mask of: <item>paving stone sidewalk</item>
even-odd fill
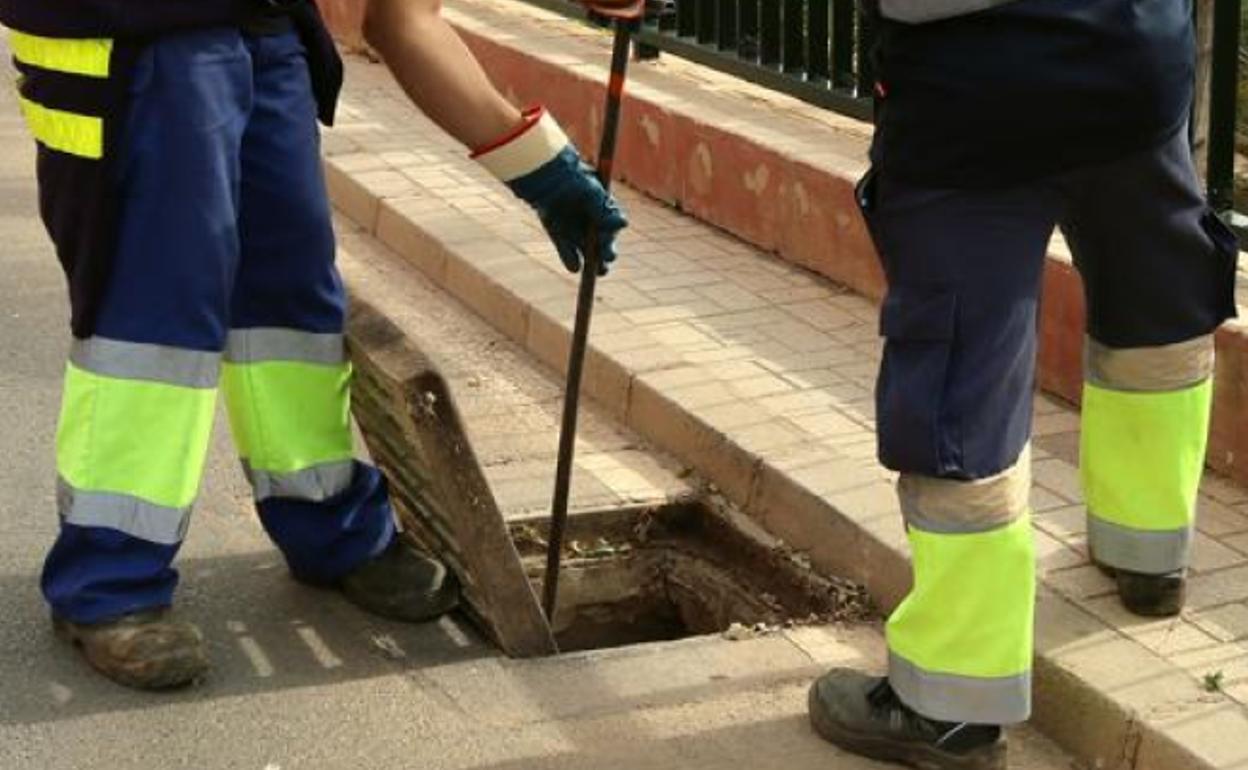
[[[893,566],[907,548],[889,474],[875,463],[872,388],[881,350],[872,303],[625,189],[620,192],[634,224],[622,238],[620,264],[600,287],[586,386],[607,410],[708,476],[774,531],[808,549],[818,565],[843,568],[871,585],[886,602],[901,596],[908,578]],[[1077,467],[1078,416],[1069,406],[1041,397],[1036,400],[1034,526],[1043,580],[1040,647],[1102,686],[1114,702],[1175,727],[1185,745],[1248,722],[1248,491],[1211,474],[1202,487],[1189,610],[1178,620],[1145,623],[1119,610],[1111,584],[1088,563]],[[340,125],[324,139],[331,189],[341,210],[542,360],[557,368],[564,366],[575,290],[533,217],[405,102],[381,67],[353,60]],[[1210,754],[1210,763],[1248,762],[1248,738],[1239,738]],[[1101,621],[1079,632],[1044,622],[1067,616],[1070,603]],[[1144,662],[1137,678],[1115,680],[1106,668],[1111,660]],[[1105,644],[1102,663],[1081,660],[1079,642]],[[849,529],[828,511],[854,522]]]
[[[465,309],[348,220],[337,222],[340,268],[348,284],[375,303],[382,300],[388,320],[410,332],[447,381],[472,446],[502,513],[510,520],[548,513],[551,501],[564,387],[550,371],[503,335]],[[656,506],[693,494],[691,480],[683,476],[681,463],[648,447],[642,439],[589,402],[580,415],[570,508],[573,513]]]

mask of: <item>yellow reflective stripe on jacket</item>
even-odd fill
[[[1089,513],[1101,519],[1138,530],[1171,531],[1186,528],[1193,519],[1199,484],[1203,471],[1212,399],[1212,379],[1194,387],[1168,392],[1130,392],[1109,390],[1090,383],[1084,387],[1081,450],[1081,471]]]
[[[182,509],[189,507],[196,497],[209,443],[215,406],[216,390],[105,376],[88,372],[71,363],[67,369],[57,443],[57,467],[65,482],[79,491],[125,495],[167,508]]]
[[[43,37],[16,31],[10,31],[10,44],[15,59],[20,63],[53,71],[96,78],[107,78],[110,74],[113,43],[112,39],[71,39]]]
[[[935,674],[987,679],[1018,676],[1031,669],[1033,645],[1033,609],[1035,590],[1034,545],[1029,514],[1002,528],[974,534],[937,534],[910,526],[915,588],[890,617],[886,631],[890,650],[925,671]]]
[[[246,364],[228,363],[223,365],[222,379],[234,440],[242,457],[253,471],[286,474],[353,457],[353,443],[349,420],[351,368],[349,364],[328,365],[295,361],[266,361]]]
[[[47,107],[22,97],[19,101],[32,134],[36,140],[51,149],[93,160],[102,159],[104,152],[104,124],[102,118],[77,114]]]

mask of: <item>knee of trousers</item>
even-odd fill
[[[1027,442],[1031,428],[1030,399],[1035,363],[1034,315],[1030,310],[992,318],[992,329],[985,314],[960,312],[957,290],[897,284],[892,287],[881,311],[881,332],[886,341],[876,394],[879,458],[884,466],[901,473],[966,480],[987,479],[1014,465]]]

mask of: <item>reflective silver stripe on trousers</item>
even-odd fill
[[[278,361],[290,361],[332,366],[343,364],[346,360],[344,336],[340,334],[321,334],[281,328],[235,329],[229,333],[225,358],[231,364],[245,364]]]
[[[1014,0],[880,0],[880,12],[887,18],[908,23],[921,23],[973,13],[1009,3]]]
[[[938,478],[913,474],[901,474],[897,485],[902,511],[907,523],[922,530],[938,534],[969,534],[985,532],[1007,526],[1028,510],[1031,479],[1031,449],[1028,443],[1013,466],[992,477],[970,481]]]
[[[189,524],[191,510],[164,507],[125,494],[77,490],[62,478],[58,480],[58,511],[63,522],[76,526],[110,528],[149,542],[164,545],[176,545],[184,539]]]
[[[1128,392],[1163,392],[1184,390],[1200,384],[1213,375],[1215,362],[1215,345],[1213,335],[1205,335],[1185,342],[1155,347],[1122,349],[1108,347],[1089,337],[1085,340],[1085,371],[1088,382],[1104,389]]]
[[[1030,671],[1014,676],[995,678],[976,678],[925,671],[896,653],[890,652],[889,665],[889,682],[904,703],[923,716],[940,721],[1009,725],[1026,721],[1031,714],[1032,676]]]
[[[197,351],[153,344],[125,342],[99,337],[75,339],[70,350],[70,361],[79,369],[97,375],[121,379],[138,380],[202,389],[215,388],[218,381],[221,358],[220,353]]]
[[[278,473],[253,469],[248,462],[243,460],[244,472],[252,484],[256,501],[260,502],[272,498],[280,498],[319,502],[332,498],[346,491],[354,480],[355,462],[351,460],[328,463],[289,473]]]
[[[1148,574],[1164,574],[1184,569],[1188,564],[1193,534],[1190,528],[1166,531],[1135,529],[1107,521],[1089,513],[1088,518],[1088,541],[1090,550],[1097,561],[1117,569]]]

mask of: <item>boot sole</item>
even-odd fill
[[[1164,601],[1150,604],[1141,604],[1128,601],[1122,598],[1120,592],[1120,599],[1125,609],[1136,616],[1146,618],[1173,618],[1181,615],[1186,603],[1186,589],[1177,592],[1172,596],[1167,597]]]
[[[100,659],[93,655],[80,634],[71,625],[60,619],[53,619],[53,625],[56,636],[77,649],[93,669],[113,682],[133,689],[149,691],[168,691],[187,687],[203,679],[209,668],[208,660],[203,655],[169,654],[155,658],[133,667],[119,666]],[[151,674],[153,670],[159,671],[159,674]]]
[[[825,740],[851,753],[871,759],[907,765],[922,770],[1007,770],[1007,751],[1004,742],[995,743],[987,752],[967,756],[952,754],[931,746],[916,744],[900,744],[888,740],[847,731],[827,718],[819,706],[816,681],[810,688],[808,699],[808,710],[812,727]]]

